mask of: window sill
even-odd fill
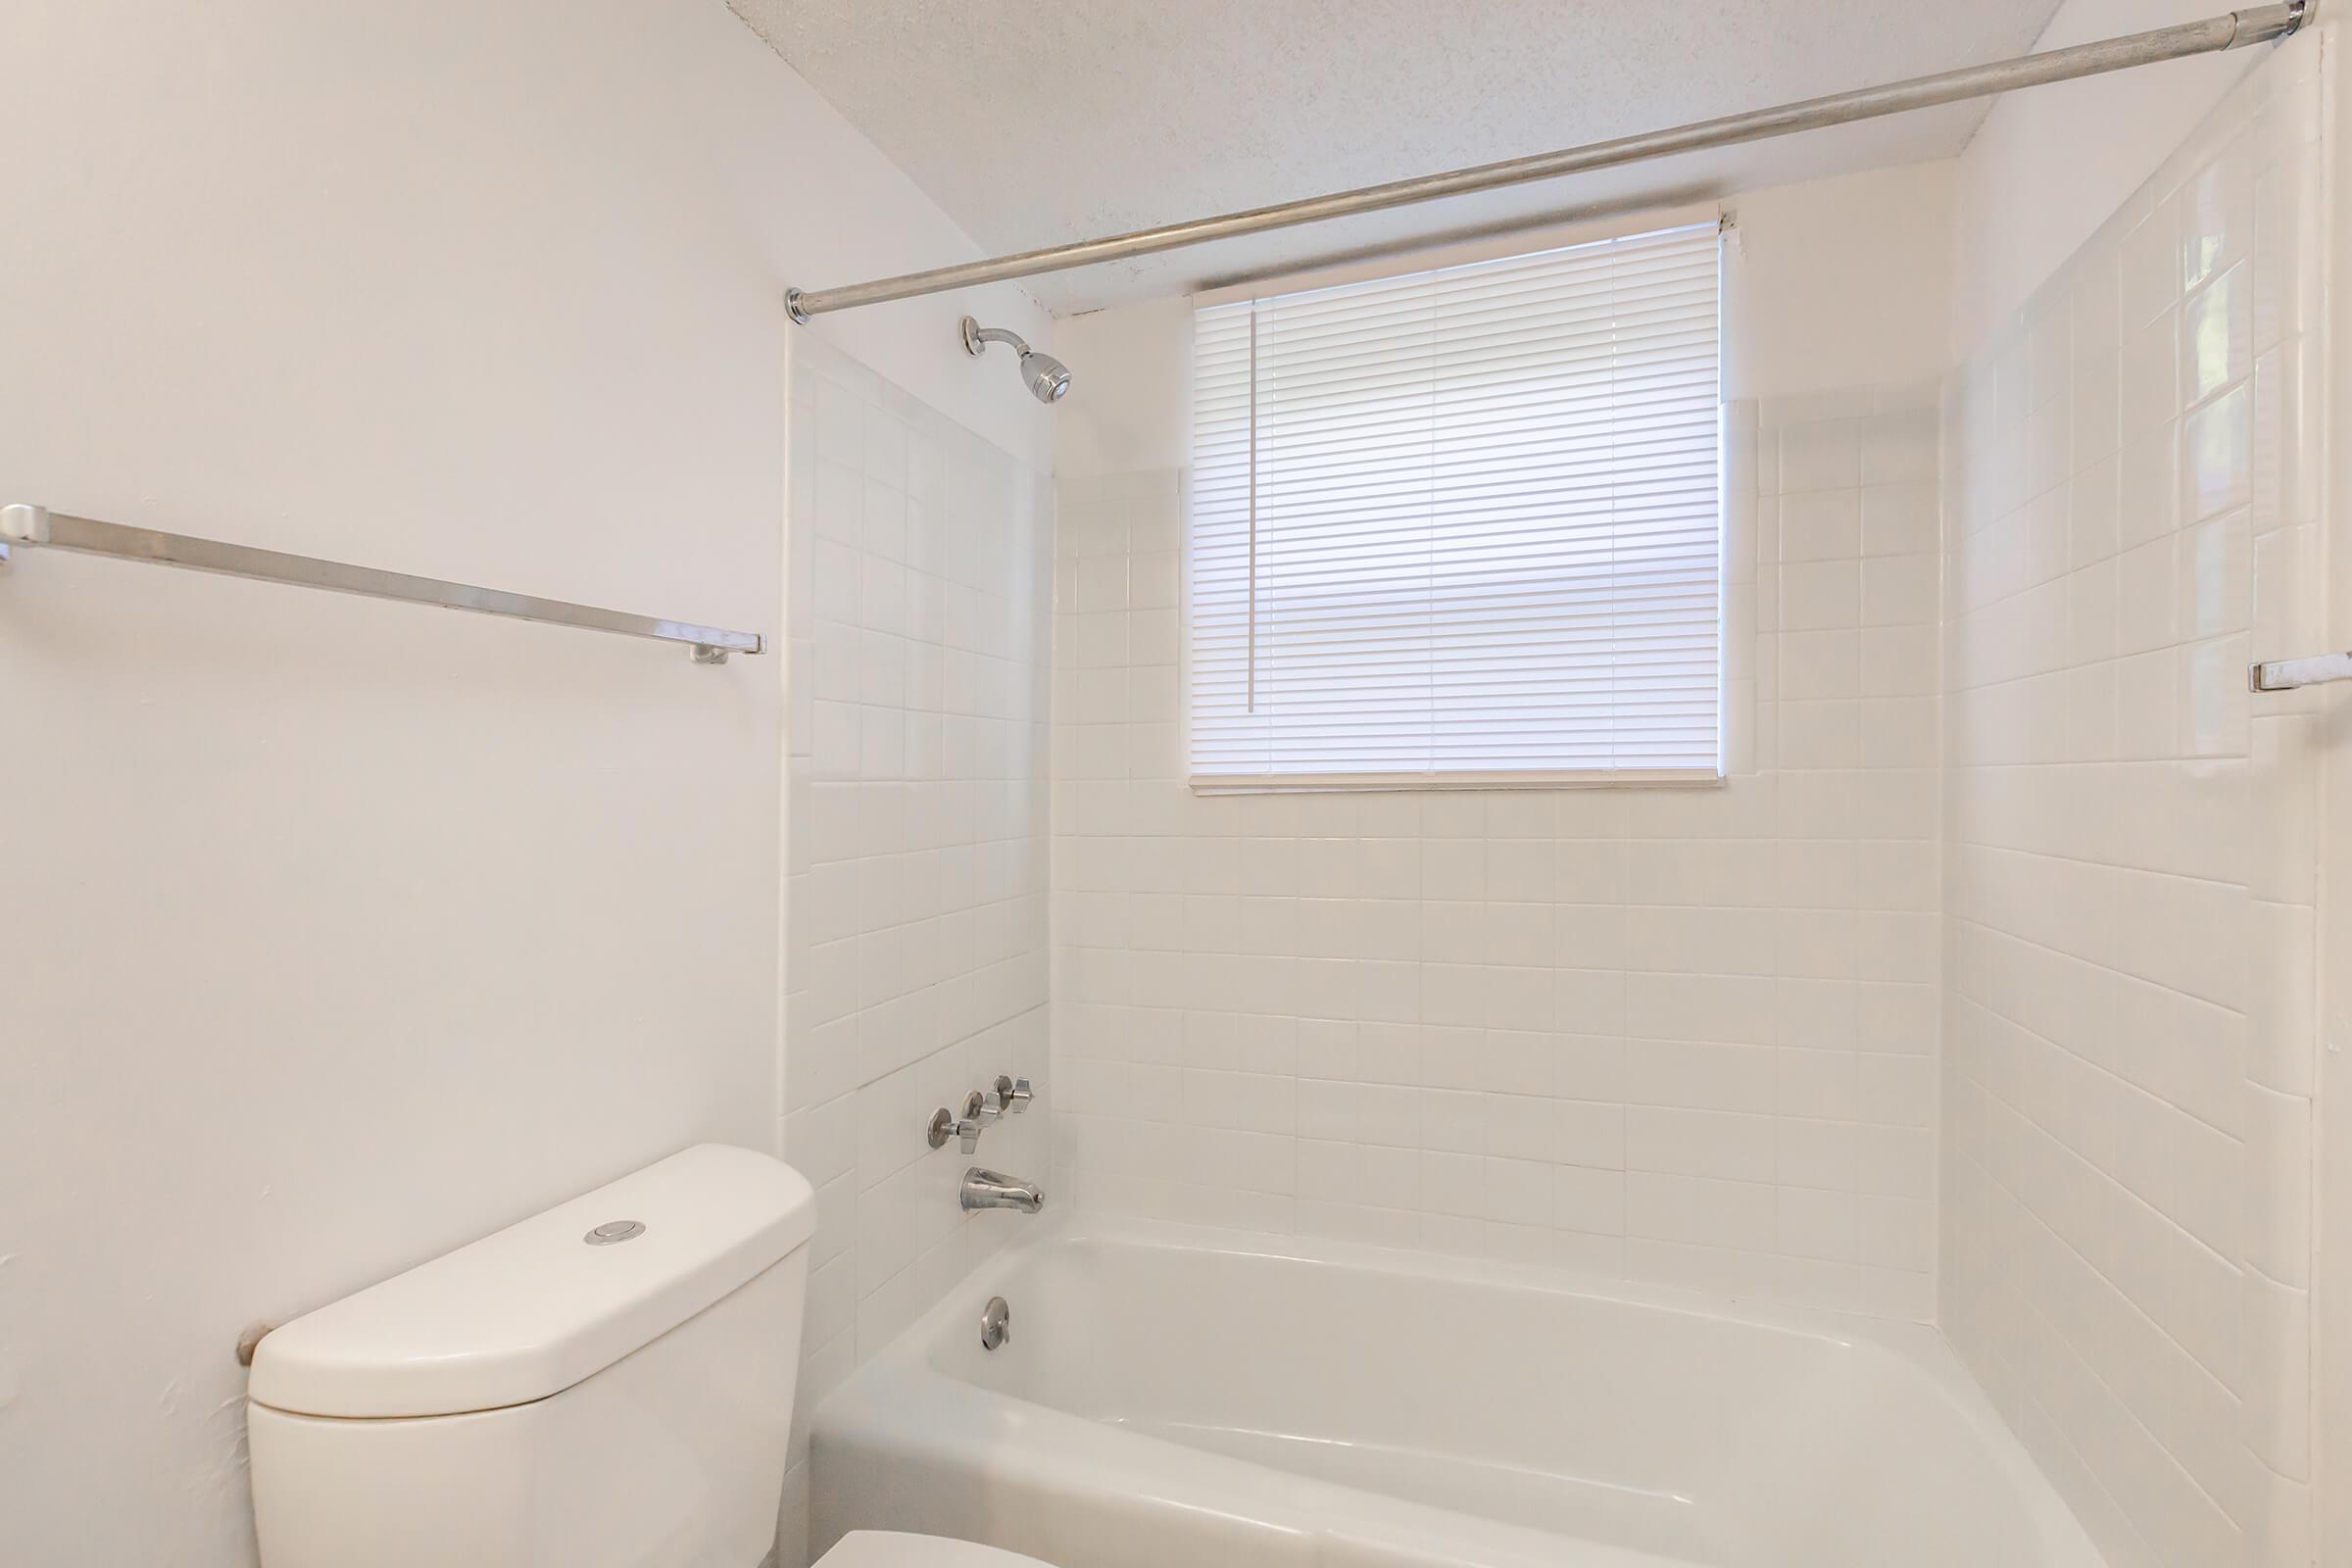
[[[1715,768],[1632,771],[1580,771],[1394,774],[1194,775],[1187,781],[1194,795],[1361,793],[1487,791],[1551,791],[1608,789],[1703,789],[1724,787],[1728,776]]]

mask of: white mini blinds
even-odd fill
[[[1197,314],[1194,464],[1188,534],[1190,764],[1196,788],[1446,786],[1710,778],[1719,774],[1720,563],[1717,226],[1711,222],[1371,282],[1204,308]]]

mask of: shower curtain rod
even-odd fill
[[[1572,148],[1101,238],[822,290],[787,290],[791,318],[803,324],[822,314],[1162,252],[1187,246],[1812,129],[2251,45],[2288,36],[2302,26],[2315,0],[2285,0],[2181,24]]]

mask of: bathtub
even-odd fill
[[[1551,1270],[1079,1215],[1048,1216],[823,1400],[811,1423],[812,1552],[854,1528],[907,1530],[979,1541],[1073,1568],[2099,1568],[2101,1558],[1933,1330],[1762,1308],[1668,1290],[1596,1283]],[[984,1350],[979,1319],[992,1295],[1010,1305],[1008,1343]]]

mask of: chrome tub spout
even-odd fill
[[[961,1182],[960,1206],[967,1211],[1001,1208],[1011,1208],[1026,1213],[1035,1213],[1043,1207],[1043,1194],[1037,1184],[1018,1180],[985,1168],[975,1166],[968,1169]]]

